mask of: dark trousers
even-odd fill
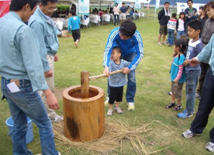
[[[199,81],[199,86],[197,90],[197,93],[201,96],[203,89],[202,91],[203,85],[207,71],[210,67],[209,64],[201,62],[200,65],[201,69],[201,73]]]
[[[202,133],[207,124],[209,116],[214,106],[214,77],[213,73],[211,69],[210,68],[207,72],[204,83],[203,88],[203,90],[200,102],[198,109],[198,111],[195,118],[192,123],[191,126],[190,130],[195,134],[199,134]],[[210,131],[210,139],[214,144],[214,129],[213,127]]]

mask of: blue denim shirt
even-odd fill
[[[0,71],[0,75],[7,79],[15,79],[19,80],[23,79],[30,80],[34,91],[41,90],[46,90],[48,87],[45,80],[44,73],[41,60],[39,53],[39,43],[35,34],[26,24],[21,21],[21,19],[17,13],[11,11],[6,15],[0,19]]]
[[[212,70],[214,76],[214,34],[213,34],[209,42],[203,49],[201,52],[196,58],[199,62],[203,62],[205,63],[209,62],[209,64]]]
[[[51,55],[53,56],[56,54],[59,47],[59,43],[57,35],[57,29],[54,24],[51,18],[49,18],[41,11],[39,7],[38,6],[35,12],[30,18],[28,24],[34,31],[36,35],[38,38],[40,45],[40,53],[44,71],[46,72],[46,71],[50,70],[50,68],[48,64],[47,55]]]

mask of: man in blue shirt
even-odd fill
[[[126,15],[128,10],[127,7],[126,7],[124,2],[123,1],[122,6],[120,9],[120,23],[125,20],[126,20]]]
[[[56,98],[48,88],[44,75],[41,59],[39,53],[39,44],[35,33],[23,22],[27,22],[30,17],[35,11],[38,0],[12,0],[10,6],[10,12],[0,19],[0,64],[1,86],[3,96],[2,99],[6,98],[9,106],[12,117],[14,121],[12,134],[13,148],[13,155],[32,155],[31,151],[27,149],[26,141],[27,125],[27,116],[38,126],[39,130],[42,152],[42,154],[60,155],[60,153],[56,151],[51,122],[48,116],[43,103],[37,91],[42,90],[47,99],[47,103],[51,109],[60,109]]]
[[[53,94],[55,90],[54,85],[54,61],[58,61],[58,57],[56,55],[59,45],[57,34],[57,29],[54,24],[51,18],[51,17],[53,13],[56,9],[56,4],[57,0],[41,0],[35,12],[31,17],[28,23],[28,24],[34,31],[39,41],[40,47],[40,53],[44,71],[47,83],[50,90],[51,90]],[[53,110],[48,108],[45,95],[41,92],[40,93],[40,94],[45,105],[48,113],[49,118],[53,121],[59,121],[63,120],[63,117],[56,114],[57,113]]]
[[[112,30],[108,38],[104,53],[104,61],[103,65],[105,68],[103,72],[105,74],[109,77],[109,65],[111,53],[114,46],[116,44],[120,47],[121,51],[121,58],[129,62],[131,62],[128,67],[124,68],[123,71],[124,74],[128,74],[128,82],[126,94],[126,100],[128,104],[128,110],[134,110],[135,108],[134,103],[134,99],[136,91],[136,83],[135,70],[137,66],[141,60],[143,56],[143,42],[139,32],[136,29],[136,24],[129,20],[127,20],[122,23],[121,22],[121,26]]]

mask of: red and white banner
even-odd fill
[[[9,12],[10,2],[12,1],[8,0],[0,0],[0,19],[2,17]]]

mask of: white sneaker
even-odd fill
[[[117,113],[122,114],[122,111],[120,107],[118,106],[116,107],[114,107],[114,109]]]
[[[105,100],[104,104],[106,107],[109,106],[109,97],[106,97],[106,102]]]
[[[61,155],[60,151],[59,153],[58,151],[58,155]],[[34,154],[37,155],[43,155],[41,154]]]
[[[207,151],[214,152],[214,143],[210,142],[208,143],[207,143],[205,148],[206,148]]]
[[[135,107],[134,102],[129,102],[128,105],[128,110],[135,110]]]
[[[51,118],[50,116],[50,118],[52,122],[56,122],[63,121],[64,117],[63,119],[63,116],[56,115],[55,118]]]
[[[108,109],[107,114],[107,116],[112,116],[113,110],[114,109]]]

